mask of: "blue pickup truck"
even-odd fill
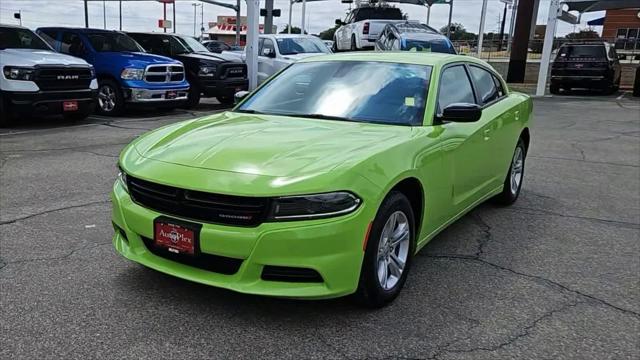
[[[186,102],[189,88],[183,64],[171,58],[145,53],[143,48],[134,40],[122,32],[96,29],[48,27],[37,29],[37,33],[53,46],[59,52],[82,58],[94,66],[98,82],[98,113],[111,116],[119,115],[125,107],[142,106],[173,108],[181,106]]]

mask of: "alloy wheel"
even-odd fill
[[[103,112],[108,112],[113,111],[116,105],[116,94],[114,89],[110,86],[106,85],[102,85],[99,90],[98,95],[98,104]]]
[[[524,163],[524,154],[521,146],[516,147],[512,162],[511,168],[510,179],[510,188],[513,195],[517,194],[522,182]]]
[[[403,272],[409,255],[410,245],[410,225],[407,217],[405,213],[401,211],[396,211],[389,216],[383,228],[378,246],[377,259],[377,277],[381,287],[385,290],[393,289],[399,282]]]

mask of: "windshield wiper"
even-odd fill
[[[319,119],[329,120],[346,121],[356,121],[351,119],[343,117],[329,115],[319,114],[284,114],[285,116],[298,117],[304,118]]]

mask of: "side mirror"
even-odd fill
[[[344,24],[341,19],[336,19],[335,21],[335,25],[341,26],[344,25]]]
[[[482,114],[482,109],[479,105],[475,104],[467,103],[456,103],[448,106],[444,109],[440,118],[442,121],[457,122],[474,122],[480,119]]]
[[[239,91],[234,94],[234,103],[237,104],[241,102],[250,92],[248,91]]]
[[[268,48],[265,48],[263,51],[263,55],[266,57],[271,58],[275,58],[275,53],[272,49]]]

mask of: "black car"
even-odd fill
[[[173,34],[155,33],[126,33],[141,45],[148,52],[173,58],[180,61],[184,64],[190,88],[188,96],[187,107],[193,107],[198,104],[201,96],[210,97],[215,97],[223,104],[228,105],[234,103],[234,93],[248,88],[247,70],[245,64],[237,57],[227,56],[223,54],[214,54],[192,37]]]
[[[433,52],[457,54],[450,40],[436,30],[426,25],[413,22],[387,24],[381,33],[375,45],[375,49],[379,51],[418,51]]]
[[[598,89],[610,93],[616,92],[619,87],[621,75],[621,66],[614,46],[605,42],[583,42],[579,43],[568,43],[561,46],[553,63],[551,72],[550,93],[559,94],[561,90],[569,91],[573,88]]]
[[[221,53],[224,51],[242,51],[242,48],[238,46],[229,45],[222,41],[218,40],[206,40],[201,43],[210,51],[216,53]]]

